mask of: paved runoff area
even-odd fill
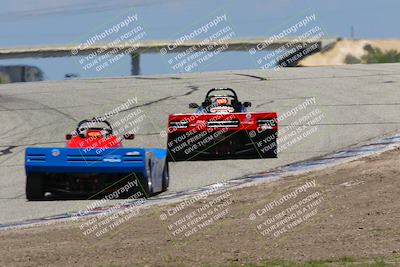
[[[208,89],[215,87],[229,87],[235,89],[241,101],[252,101],[251,112],[278,112],[279,124],[278,159],[230,160],[170,163],[170,192],[177,192],[230,179],[323,155],[372,139],[397,132],[400,127],[400,64],[381,64],[377,65],[350,65],[331,67],[288,68],[277,71],[251,70],[151,76],[137,76],[131,77],[25,83],[0,85],[0,224],[46,216],[82,209],[92,201],[86,200],[76,200],[28,202],[25,197],[24,151],[27,146],[65,147],[64,135],[74,130],[79,120],[110,114],[110,121],[136,118],[135,122],[136,140],[125,142],[125,146],[165,148],[167,140],[165,134],[169,114],[191,112],[187,105],[191,102],[201,103]]]

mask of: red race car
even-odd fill
[[[199,105],[195,103],[190,103],[188,107],[196,109],[196,112],[192,114],[172,114],[169,116],[168,131],[168,140],[167,147],[169,160],[173,161],[196,160],[235,159],[277,158],[277,134],[278,130],[277,115],[275,112],[248,112],[247,108],[252,106],[250,102],[240,102],[235,91],[229,88],[215,88],[208,91],[204,101]]]

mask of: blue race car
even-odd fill
[[[119,138],[113,134],[113,129],[109,122],[94,118],[90,120],[84,120],[79,123],[77,129],[71,134],[66,135],[67,144],[65,148],[49,147],[27,147],[25,153],[26,189],[26,196],[28,200],[42,200],[49,194],[57,196],[86,196],[98,198],[116,191],[121,194],[117,197],[131,196],[133,192],[141,191],[148,197],[160,192],[166,191],[169,185],[169,175],[166,149],[156,148],[123,148]],[[134,139],[134,134],[124,134],[123,139]]]

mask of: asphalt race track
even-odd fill
[[[394,133],[400,128],[400,64],[383,64],[381,65],[351,65],[332,67],[289,68],[278,71],[253,70],[154,76],[138,76],[134,77],[10,84],[0,86],[0,223],[5,223],[57,214],[82,209],[91,202],[88,200],[27,202],[25,198],[24,151],[26,146],[64,146],[64,134],[74,129],[77,122],[83,119],[101,115],[134,98],[139,102],[135,105],[145,113],[145,120],[141,123],[135,140],[126,142],[125,146],[166,147],[166,137],[159,133],[166,129],[168,114],[189,112],[188,102],[201,102],[207,90],[213,87],[230,87],[236,89],[241,101],[251,101],[253,105],[250,111],[275,111],[283,115],[308,99],[315,97],[315,103],[280,122],[280,131],[284,131],[293,123],[303,131],[315,126],[298,125],[297,120],[317,108],[323,116],[312,133],[283,150],[277,159],[251,160],[238,160],[170,163],[171,182],[170,193],[222,181],[248,174],[267,170],[275,167],[329,153],[376,137]],[[128,110],[114,117],[127,115]]]

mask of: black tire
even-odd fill
[[[149,160],[147,164],[148,172],[146,176],[142,177],[139,179],[140,185],[141,190],[144,195],[145,198],[151,197],[153,194],[152,175],[151,164],[151,160]]]
[[[167,190],[169,186],[169,172],[168,161],[166,161],[165,164],[163,172],[162,183],[162,192],[168,191]]]
[[[30,201],[39,200],[43,200],[44,198],[44,183],[43,175],[39,173],[32,173],[27,175],[26,184],[26,198]]]

